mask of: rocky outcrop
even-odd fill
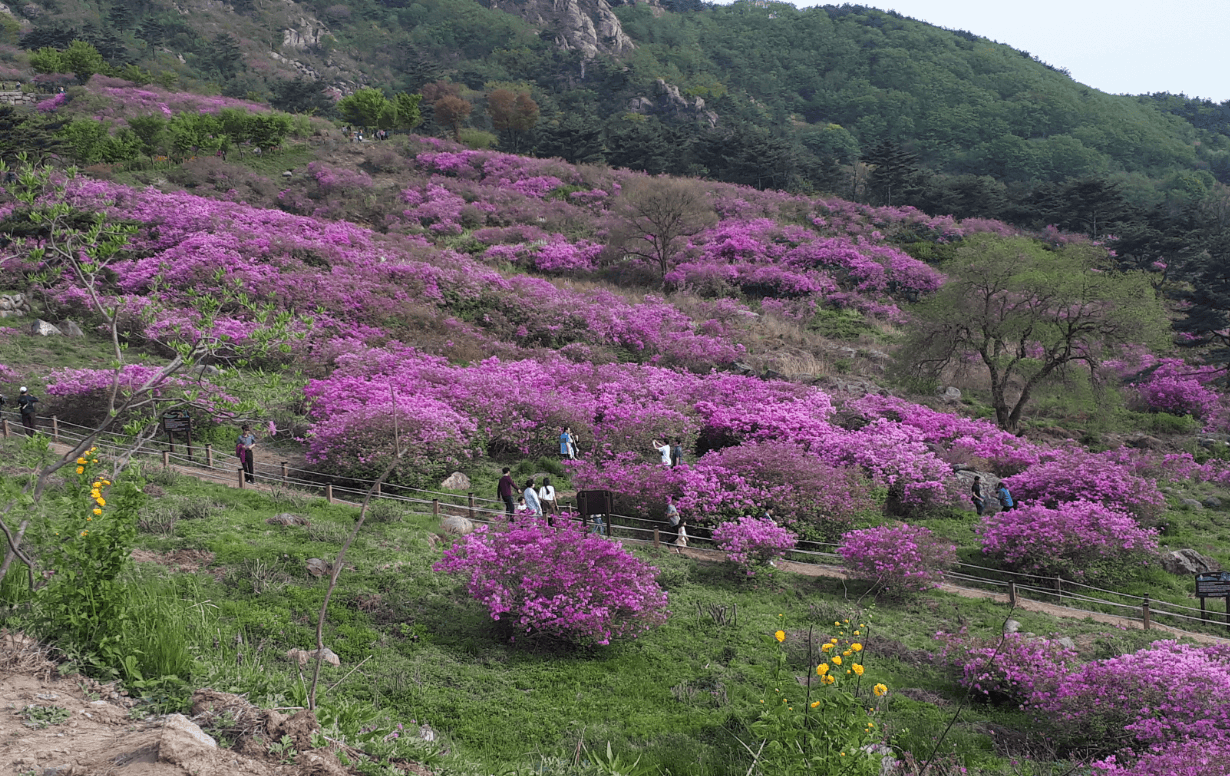
[[[29,299],[25,294],[19,293],[6,293],[0,295],[0,319],[25,316],[32,312],[32,306]]]
[[[682,94],[678,87],[660,78],[656,80],[654,94],[650,96],[640,96],[632,99],[627,107],[632,112],[646,114],[655,114],[676,117],[698,118],[704,120],[711,126],[716,126],[718,119],[717,113],[706,109],[705,101],[699,97],[689,99]]]
[[[490,7],[521,17],[553,36],[555,44],[564,49],[580,51],[588,59],[600,53],[619,55],[633,50],[636,46],[623,30],[619,21],[606,0],[493,0]]]
[[[321,21],[309,16],[300,16],[291,28],[282,29],[283,35],[282,48],[299,51],[318,49],[324,37],[330,35],[329,31]]]

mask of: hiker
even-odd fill
[[[677,437],[671,447],[670,456],[671,466],[674,467],[679,466],[683,461],[683,456],[682,439]]]
[[[499,481],[497,487],[497,492],[498,496],[504,503],[507,515],[511,521],[514,515],[515,507],[513,496],[514,490],[519,492],[510,474],[510,470],[507,466],[502,469],[502,476]]]
[[[651,444],[660,456],[660,460],[663,466],[672,466],[671,457],[671,446],[654,438]]]
[[[240,461],[246,483],[254,483],[254,446],[257,440],[249,424],[244,424],[241,429],[241,433],[237,439],[236,446],[236,454]]]
[[[28,388],[22,385],[17,402],[21,420],[26,432],[27,437],[33,437],[37,431],[37,417],[34,406],[39,400],[28,392]]]
[[[556,492],[549,477],[544,477],[542,484],[538,491],[539,501],[543,509],[544,514],[548,515],[548,523],[554,526],[554,516],[558,513],[559,509],[556,499]]]
[[[576,456],[576,451],[575,442],[572,436],[570,427],[564,427],[559,438],[560,446],[560,454],[562,458],[566,458],[570,460],[575,460]]]
[[[1014,509],[1016,504],[1005,483],[1001,481],[998,485],[996,490],[996,494],[1003,511],[1008,511]]]
[[[542,509],[537,490],[535,486],[535,479],[531,476],[526,482],[522,492],[525,499],[526,505],[531,514],[536,515],[542,515]]]
[[[971,489],[971,500],[976,510],[977,515],[983,516],[985,507],[985,501],[982,489],[982,478],[976,475],[973,479],[973,483]]]
[[[673,525],[677,525],[677,531],[674,545],[679,548],[686,548],[688,545],[688,535],[686,529],[686,521],[678,512],[674,505],[668,505],[668,517],[671,518]]]

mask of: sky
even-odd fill
[[[1181,93],[1220,102],[1230,99],[1230,45],[1225,37],[1230,33],[1230,0],[849,0],[864,5],[894,12],[941,27],[964,30],[1030,53],[1052,66],[1067,69],[1076,81],[1111,94]],[[800,7],[822,4],[839,4],[846,0],[789,0]]]

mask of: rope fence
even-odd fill
[[[1180,626],[1190,622],[1207,626],[1219,624],[1213,617],[1222,618],[1230,630],[1230,614],[1215,613],[1199,608],[1098,587],[1059,577],[1044,577],[961,562],[945,574],[946,581],[959,587],[981,588],[1005,594],[1012,605],[1026,600],[1059,605],[1090,613],[1113,613],[1139,620],[1146,629],[1165,618],[1167,626],[1185,633],[1196,633]],[[255,465],[255,478],[273,489],[292,488],[305,495],[323,498],[328,502],[357,506],[375,484],[374,499],[403,505],[414,515],[440,517],[459,516],[480,524],[495,524],[507,518],[503,501],[474,495],[377,484],[374,480],[356,479],[341,480],[280,462]],[[202,454],[189,458],[186,450],[155,449],[155,444],[149,443],[132,457],[146,467],[179,468],[206,480],[247,487],[242,467],[219,465],[232,454],[217,455],[210,444],[205,445]],[[563,503],[559,519],[580,519],[587,528],[623,542],[659,547],[666,543],[662,537],[676,537],[676,530],[663,522],[635,516],[612,514],[590,526],[589,518],[580,516],[569,501]],[[841,558],[836,552],[837,544],[802,540],[785,556],[788,561],[840,570]],[[38,418],[39,433],[49,435],[54,443],[77,445],[87,438],[94,430],[54,418]],[[94,445],[111,452],[127,452],[133,441],[127,436],[108,432],[96,435]],[[0,436],[7,438],[25,433],[14,412],[0,412]],[[712,541],[701,532],[697,537],[689,534],[687,546],[717,550]]]

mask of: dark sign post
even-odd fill
[[[588,526],[589,517],[606,518],[601,522],[605,523],[603,534],[610,536],[613,498],[611,490],[582,490],[577,493],[577,505],[584,526]]]
[[[1207,619],[1205,598],[1221,598],[1226,599],[1227,619],[1227,624],[1230,628],[1230,572],[1210,572],[1196,575],[1196,595],[1200,600],[1202,620]]]
[[[187,410],[169,410],[165,412],[162,419],[163,429],[168,436],[170,444],[170,451],[174,453],[175,434],[182,434],[186,442],[189,461],[193,459],[193,451],[191,437],[191,417]]]

